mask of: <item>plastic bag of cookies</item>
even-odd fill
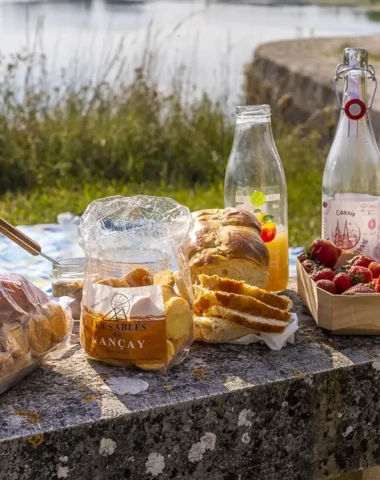
[[[186,252],[187,240],[192,221],[190,211],[173,200],[166,198],[146,196],[126,197],[116,196],[94,201],[82,216],[79,232],[79,243],[85,252],[86,260],[80,332],[82,346],[89,357],[116,366],[135,366],[144,370],[165,370],[181,362],[188,352],[193,340],[193,303],[191,279]]]
[[[65,308],[64,299],[62,305],[51,299],[42,291],[19,275],[15,274],[0,275],[0,394],[14,385],[31,371],[38,367],[42,359],[52,352],[68,345],[72,330],[72,320],[70,310]]]

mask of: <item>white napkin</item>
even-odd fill
[[[227,342],[231,344],[244,345],[261,342],[266,344],[271,350],[281,350],[283,346],[287,343],[294,344],[294,334],[298,329],[298,318],[295,313],[291,313],[291,318],[288,325],[285,330],[281,333],[269,333],[261,332],[261,335],[250,334],[233,341]]]

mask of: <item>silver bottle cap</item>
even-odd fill
[[[343,56],[343,64],[346,66],[363,68],[367,68],[368,64],[368,51],[363,48],[345,48]]]

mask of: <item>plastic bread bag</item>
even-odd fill
[[[69,344],[72,328],[72,317],[67,299],[62,299],[61,304],[50,298],[43,292],[21,276],[16,274],[0,275],[0,394],[12,387],[31,371],[38,367],[42,360],[54,352],[65,347]]]
[[[116,366],[136,366],[144,370],[165,370],[180,362],[187,354],[193,340],[193,301],[191,280],[186,252],[187,240],[192,221],[189,209],[168,198],[139,195],[134,197],[113,196],[92,202],[82,216],[79,231],[79,242],[86,255],[80,334],[82,346],[89,357]]]

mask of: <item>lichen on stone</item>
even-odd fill
[[[40,419],[40,414],[36,412],[30,411],[15,411],[14,413],[15,415],[20,416],[24,418],[24,422],[28,424],[32,424],[34,425],[39,423]]]

